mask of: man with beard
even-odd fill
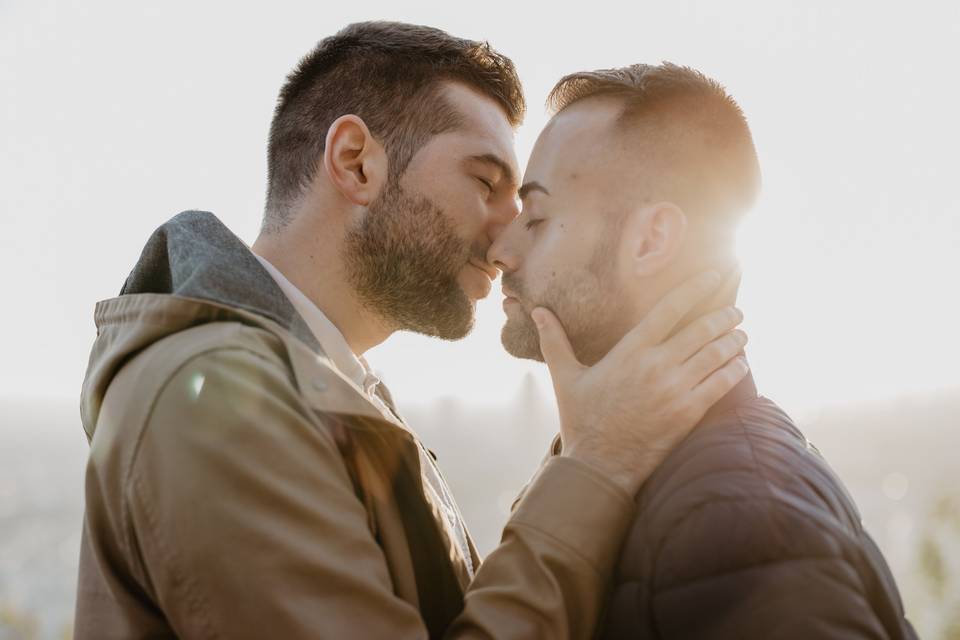
[[[694,70],[665,63],[573,74],[559,81],[549,97],[555,114],[536,142],[521,186],[522,214],[493,242],[487,258],[503,271],[506,321],[501,338],[506,349],[517,357],[546,361],[556,384],[563,387],[569,377],[603,359],[628,330],[647,315],[664,292],[699,270],[733,263],[735,224],[754,201],[760,185],[759,166],[750,132],[741,110],[720,85]],[[750,374],[714,405],[687,438],[669,454],[636,495],[637,515],[622,549],[600,638],[695,638],[913,638],[892,575],[863,526],[855,506],[839,479],[781,409],[758,394]],[[711,303],[733,305],[737,282]],[[603,400],[616,405],[623,389],[611,388]]]
[[[455,340],[471,330],[475,301],[488,294],[496,270],[484,259],[491,242],[517,215],[513,133],[525,106],[513,63],[484,44],[455,38],[435,29],[391,23],[362,23],[324,40],[297,66],[282,89],[270,131],[268,193],[263,228],[251,251],[210,213],[185,211],[153,234],[118,297],[96,306],[97,335],[84,384],[81,416],[91,442],[75,627],[76,638],[204,637],[261,638],[587,637],[592,634],[615,557],[634,510],[631,496],[673,445],[747,372],[728,333],[741,319],[733,308],[710,313],[671,337],[680,317],[720,283],[716,274],[698,275],[674,290],[601,361],[557,383],[564,451],[543,464],[505,529],[501,544],[482,565],[435,463],[361,356],[400,329]]]

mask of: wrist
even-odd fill
[[[581,445],[564,446],[560,456],[568,457],[589,466],[631,495],[635,495],[646,480],[654,471],[656,464],[645,456],[636,454],[625,455],[621,452],[600,451],[588,445]]]

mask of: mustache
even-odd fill
[[[522,279],[514,273],[503,274],[502,279],[502,287],[508,289],[518,297],[525,298],[526,294]]]
[[[479,243],[474,243],[470,248],[470,259],[475,260],[482,264],[487,264],[487,255],[488,249],[484,247]]]

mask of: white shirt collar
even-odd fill
[[[375,392],[379,379],[371,370],[365,359],[354,354],[340,331],[314,303],[265,258],[254,253],[262,265],[273,278],[304,320],[334,365],[360,388],[388,419],[413,433],[399,417],[391,418],[396,415]],[[431,456],[415,435],[422,468],[426,478],[425,486],[433,493],[438,504],[442,506],[445,515],[444,522],[450,529],[472,579],[475,570],[463,521],[450,492]]]
[[[375,387],[381,380],[373,373],[365,359],[354,354],[340,331],[318,307],[274,266],[266,259],[254,253],[262,265],[273,278],[317,339],[328,357],[341,372],[356,383],[359,388],[369,395],[373,396]]]

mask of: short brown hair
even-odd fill
[[[335,35],[323,39],[292,71],[281,89],[271,126],[268,150],[268,189],[264,227],[269,230],[281,227],[288,221],[288,209],[315,174],[324,149],[327,130],[338,117],[350,113],[362,118],[374,136],[385,146],[392,178],[401,175],[417,150],[432,136],[460,125],[460,114],[445,100],[440,90],[442,81],[460,81],[499,103],[512,126],[519,126],[526,108],[519,77],[511,60],[490,47],[488,43],[454,37],[441,30],[425,26],[388,22],[363,22],[349,25]]]
[[[750,129],[741,108],[719,83],[692,68],[665,62],[659,65],[638,64],[620,68],[575,73],[565,76],[554,86],[547,100],[548,107],[557,113],[584,99],[603,96],[623,100],[623,108],[615,124],[620,130],[640,133],[642,141],[654,140],[660,144],[652,160],[667,193],[659,193],[655,197],[672,197],[688,210],[706,210],[716,215],[742,213],[754,203],[760,189],[760,169]]]

